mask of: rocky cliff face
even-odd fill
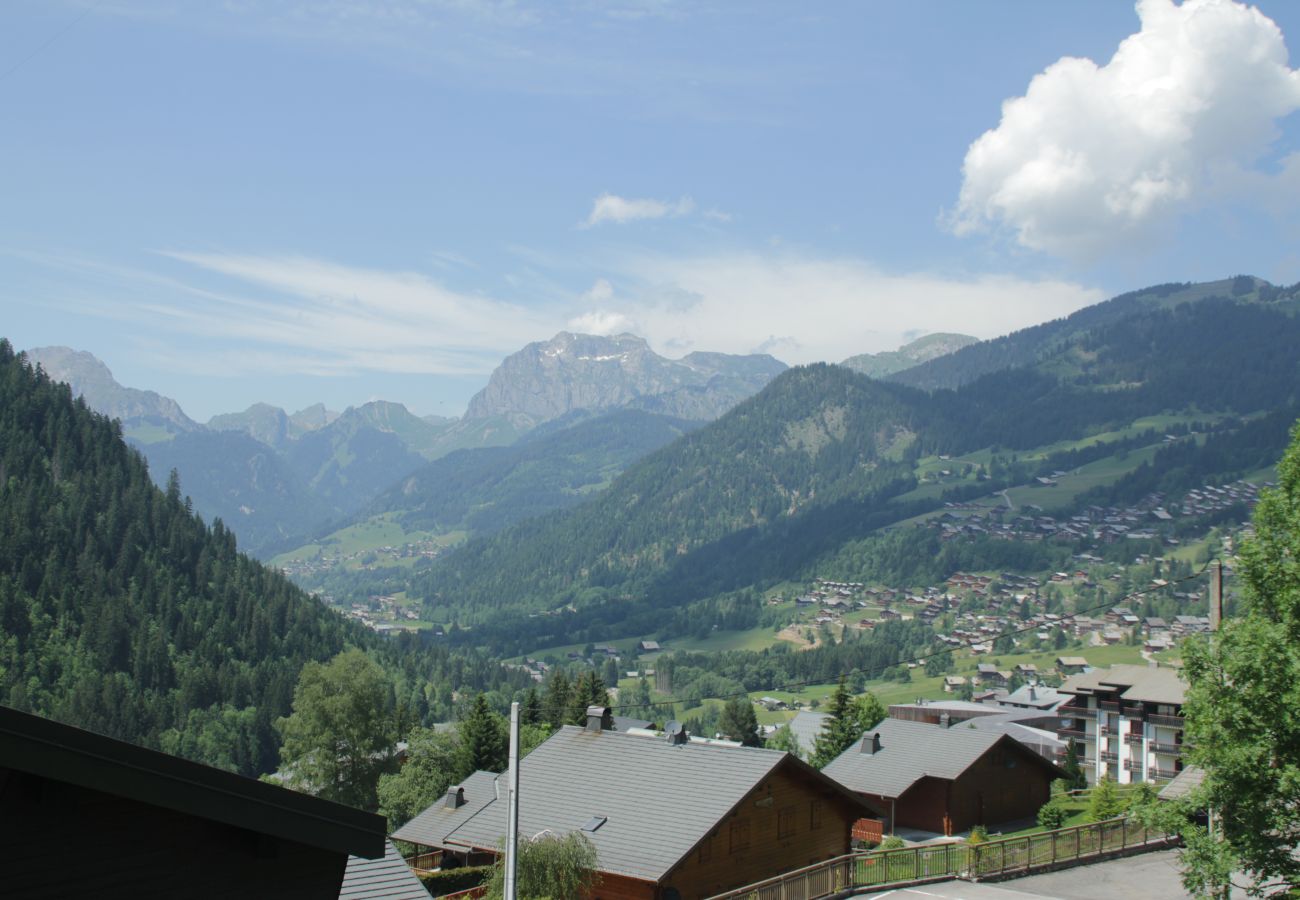
[[[503,416],[520,428],[530,428],[577,410],[640,408],[667,415],[698,420],[712,419],[759,390],[787,366],[767,355],[738,356],[716,353],[693,353],[680,360],[671,360],[654,353],[643,339],[630,334],[607,337],[562,332],[550,341],[533,343],[502,361],[485,388],[470,401],[466,420]]]
[[[122,421],[128,435],[134,426],[156,426],[173,434],[190,432],[202,428],[183,412],[176,401],[153,392],[124,387],[117,383],[108,367],[94,355],[66,347],[55,346],[31,349],[25,352],[29,361],[40,366],[53,379],[68,383],[74,395],[82,397],[91,409]]]

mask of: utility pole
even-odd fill
[[[517,890],[518,832],[520,713],[519,702],[512,702],[510,716],[507,804],[507,828],[505,856],[504,900],[517,900]]]
[[[1210,629],[1212,633],[1217,632],[1221,624],[1223,611],[1222,592],[1222,562],[1216,559],[1210,566],[1209,577],[1209,617]]]

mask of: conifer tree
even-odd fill
[[[752,704],[747,697],[738,697],[727,700],[718,723],[718,730],[725,739],[741,742],[744,746],[761,746],[761,740],[758,735],[758,721]]]
[[[457,781],[461,780],[476,771],[502,772],[506,767],[508,751],[508,730],[504,717],[490,709],[484,694],[480,693],[475,696],[469,711],[458,725],[460,766]]]

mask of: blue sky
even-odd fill
[[[695,350],[769,352],[793,364],[892,348],[915,334],[948,329],[990,338],[1145,284],[1255,274],[1283,284],[1300,281],[1300,80],[1285,41],[1300,32],[1300,5],[1272,0],[1253,8],[1223,0],[1116,2],[675,3],[662,0],[497,3],[486,0],[98,0],[15,0],[0,10],[0,329],[18,348],[62,344],[96,353],[123,383],[172,395],[196,419],[266,401],[292,410],[322,400],[335,409],[384,397],[421,412],[457,415],[503,355],[562,330],[635,331],[669,357]]]

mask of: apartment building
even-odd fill
[[[1182,768],[1184,683],[1175,669],[1129,665],[1117,665],[1072,676],[1057,690],[1070,698],[1057,711],[1062,720],[1058,732],[1062,741],[1075,740],[1088,783],[1094,784],[1105,774],[1117,783],[1160,782],[1171,780]]]

